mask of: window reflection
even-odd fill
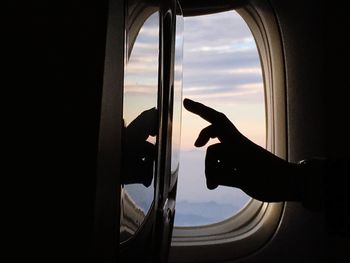
[[[140,227],[144,221],[152,205],[154,198],[154,183],[156,152],[156,135],[158,127],[157,99],[158,91],[158,66],[159,44],[159,14],[157,11],[147,19],[142,26],[138,34],[134,43],[127,43],[132,49],[125,68],[124,85],[124,94],[123,117],[124,122],[123,141],[123,165],[121,197],[121,211],[120,234],[121,242],[125,241],[131,237]]]
[[[172,144],[171,174],[178,173],[179,163],[180,148],[181,134],[181,123],[182,101],[182,84],[183,70],[182,66],[183,60],[183,39],[184,21],[181,13],[176,15],[176,26],[175,49],[174,77],[173,98],[173,107]]]

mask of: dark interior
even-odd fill
[[[107,211],[110,196],[105,195],[104,207],[95,207],[97,171],[115,168],[107,166],[98,169],[97,165],[104,66],[108,12],[108,1],[89,2],[72,0],[55,4],[51,2],[24,5],[17,3],[7,4],[5,42],[9,43],[5,50],[6,56],[4,91],[11,93],[10,123],[6,127],[15,128],[8,138],[12,138],[7,157],[11,156],[11,165],[15,170],[12,177],[9,214],[16,219],[8,239],[16,250],[10,256],[15,259],[51,262],[57,261],[80,262],[90,261],[95,258],[97,262],[113,262],[117,257],[116,237],[108,228],[99,230],[107,241],[98,247],[103,247],[104,253],[96,253],[95,217],[96,210]],[[310,156],[350,158],[349,151],[348,99],[347,92],[350,85],[348,75],[349,50],[346,39],[349,33],[347,26],[348,15],[346,9],[339,4],[325,6],[319,1],[268,0],[276,13],[281,31],[286,67],[289,160],[295,162]],[[347,258],[348,239],[340,235],[327,235],[322,230],[323,225],[312,213],[299,222],[286,222],[280,226],[292,236],[291,244],[301,243],[302,247],[289,257],[286,248],[277,247],[273,253],[284,253],[294,263],[301,256],[308,262],[322,262],[326,256],[338,263]],[[198,1],[182,0],[185,17],[226,10],[245,4],[245,0],[208,0]],[[301,240],[293,239],[292,230],[306,231]],[[336,217],[341,218],[345,216],[344,211],[340,210]],[[267,261],[271,255],[267,252],[262,258]],[[118,216],[104,213],[114,219]],[[110,183],[118,180],[110,178]]]

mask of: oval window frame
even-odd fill
[[[239,212],[230,218],[214,224],[194,227],[174,227],[170,253],[169,262],[193,262],[193,258],[198,262],[207,262],[211,260],[217,261],[238,258],[248,255],[260,248],[273,236],[277,229],[284,210],[284,202],[276,203],[265,203],[253,199]],[[261,1],[251,0],[246,5],[235,10],[244,20],[250,29],[255,39],[259,53],[262,68],[265,91],[267,149],[279,157],[286,159],[287,155],[286,120],[285,78],[282,45],[278,23],[273,11],[268,3]]]

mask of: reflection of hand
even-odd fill
[[[125,184],[141,183],[147,187],[151,185],[153,178],[153,171],[155,156],[155,147],[151,142],[146,141],[149,136],[155,136],[157,132],[157,120],[158,114],[157,109],[153,108],[143,112],[135,119],[131,122],[125,130],[124,139],[124,149],[123,154],[124,158],[123,163],[123,172],[122,183]]]
[[[207,150],[205,164],[205,171],[208,189],[214,189],[219,185],[232,186],[240,188],[254,198],[264,201],[300,200],[300,187],[295,172],[296,165],[290,164],[257,145],[252,142],[240,133],[224,114],[216,111],[200,103],[185,98],[184,103],[184,107],[191,112],[196,114],[212,124],[205,128],[200,133],[195,143],[196,148],[203,146],[208,142],[210,138],[218,138],[220,143],[209,146]]]
[[[127,128],[126,131],[127,140],[132,143],[136,141],[137,142],[146,141],[149,136],[155,136],[157,132],[157,126],[158,112],[155,107],[150,109],[143,112],[130,123]]]

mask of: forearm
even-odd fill
[[[244,159],[242,163],[240,178],[242,178],[242,190],[247,189],[250,195],[262,201],[274,202],[285,201],[302,201],[304,193],[304,184],[301,165],[291,163],[276,156],[265,149],[249,141],[245,148]],[[251,180],[255,180],[255,182],[251,182]]]
[[[301,201],[303,194],[303,181],[300,171],[301,167],[297,164],[290,163],[276,156],[245,138],[233,143],[222,143],[209,146],[207,151],[206,160],[206,169],[207,185],[209,189],[213,189],[220,185],[236,187],[240,188],[253,198],[263,201],[271,202],[288,201]]]

